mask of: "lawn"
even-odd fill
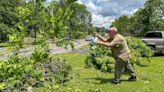
[[[61,54],[63,55],[58,55],[56,56],[61,57],[69,61],[68,62],[72,67],[72,71],[70,75],[72,78],[68,81],[66,83],[64,88],[63,89],[67,91],[65,92],[164,92],[164,73],[163,69],[164,65],[164,57],[153,57],[151,62],[150,63],[146,61],[147,60],[143,58],[142,66],[138,66],[136,65],[134,66],[138,79],[136,82],[131,82],[127,81],[127,80],[129,76],[124,74],[122,74],[121,80],[122,80],[121,84],[117,85],[115,85],[111,84],[111,80],[113,79],[113,73],[105,73],[100,71],[93,68],[85,68],[84,65],[86,59],[86,55],[78,54]]]

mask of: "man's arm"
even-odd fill
[[[107,47],[111,47],[109,48],[116,46],[120,46],[122,44],[123,40],[121,39],[116,38],[114,39],[110,42],[106,41],[108,42],[105,42],[98,40],[95,42],[101,45],[103,45]]]
[[[110,42],[97,41],[96,43],[101,44],[99,45],[104,45],[105,47],[109,47],[110,48],[114,46],[116,46]]]
[[[99,34],[95,32],[94,31],[93,36],[95,36],[99,39],[104,42],[108,42],[106,41],[109,40],[99,35]]]

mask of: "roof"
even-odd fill
[[[145,32],[148,33],[156,32],[160,32],[164,33],[164,31],[147,31],[149,32]]]

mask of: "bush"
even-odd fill
[[[98,69],[99,69],[104,72],[110,72],[114,67],[114,62],[115,62],[113,58],[112,59],[112,54],[110,49],[106,47],[99,45],[95,45],[97,46],[93,46],[92,45],[91,50],[88,55],[87,59],[85,63],[86,63],[86,67],[91,67],[93,66],[97,68]],[[130,51],[131,49],[131,56],[130,60],[133,66],[133,64],[140,64],[142,56],[146,57],[148,62],[149,61],[150,61],[151,56],[153,55],[153,51],[151,51],[151,49],[146,46],[145,43],[143,43],[141,39],[132,37],[128,37],[126,38]]]
[[[43,62],[43,63],[47,61],[48,61],[49,54],[50,50],[48,45],[45,43],[41,43],[43,44],[39,45],[35,48],[33,54],[32,52],[32,56],[31,59],[37,62]]]
[[[143,56],[147,58],[147,62],[148,60],[150,63],[150,59],[153,54],[153,51],[148,47],[146,45],[141,39],[132,37],[127,37],[126,39],[129,47],[131,51],[131,59],[130,60],[132,64],[137,63],[135,64],[140,64],[141,60],[141,59]]]
[[[91,49],[92,49],[89,53],[87,59],[85,63],[86,63],[86,67],[90,67],[94,66],[95,68],[99,69],[104,72],[110,72],[112,69],[113,68],[108,66],[113,66],[114,62],[114,59],[110,56],[112,56],[110,49],[109,49],[106,47],[99,45],[95,45],[97,46],[92,46]]]
[[[31,57],[32,58],[21,58],[17,55],[14,55],[9,58],[9,60],[5,61],[0,61],[0,91],[12,91],[14,90],[19,91],[23,91],[27,90],[28,87],[38,88],[39,87],[47,87],[48,85],[49,89],[47,90],[55,90],[54,86],[59,86],[59,84],[63,83],[68,79],[68,75],[71,69],[71,66],[66,63],[66,61],[59,58],[51,59],[53,58],[49,56],[49,50],[46,44],[42,44],[42,45],[36,48],[33,53]]]
[[[22,87],[18,85],[22,85],[24,84],[21,80],[24,78],[22,77],[29,75],[33,70],[32,66],[33,68],[31,61],[29,59],[21,58],[16,55],[12,56],[11,56],[8,61],[1,61],[0,64],[0,85],[3,85],[0,90],[3,89],[12,89]]]

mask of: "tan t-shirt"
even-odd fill
[[[114,58],[117,59],[122,59],[124,61],[128,61],[130,58],[130,51],[128,47],[127,43],[125,39],[122,35],[118,34],[116,34],[112,40],[113,41],[108,40],[110,43],[111,45],[112,43],[113,47],[111,47],[112,53]]]

